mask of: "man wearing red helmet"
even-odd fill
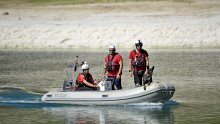
[[[142,49],[143,43],[139,40],[135,42],[135,45],[136,49],[131,51],[130,50],[129,59],[129,68],[130,76],[134,75],[134,80],[135,86],[141,86],[142,84],[142,80],[144,73],[147,73],[149,66],[149,61],[148,52],[146,50]]]

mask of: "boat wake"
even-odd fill
[[[41,107],[55,107],[64,106],[62,105],[55,104],[43,103],[41,100],[42,95],[37,94],[28,92],[24,90],[17,88],[0,88],[0,106],[4,106],[19,107],[28,107],[32,108]]]

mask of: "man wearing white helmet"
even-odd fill
[[[76,81],[76,88],[77,86],[76,90],[97,90],[95,89],[99,86],[95,84],[98,83],[94,81],[92,76],[89,72],[89,66],[85,61],[84,64],[82,66],[82,71],[84,72],[80,73],[79,74]]]
[[[123,61],[122,56],[118,53],[116,53],[116,50],[115,45],[111,44],[110,43],[109,50],[109,54],[106,56],[104,62],[105,60],[104,69],[104,78],[107,74],[107,79],[111,79],[113,82],[113,90],[115,90],[115,85],[117,90],[118,90],[122,89],[121,82],[121,77],[123,66]]]
[[[144,73],[147,73],[149,66],[149,61],[148,52],[146,50],[142,49],[143,44],[142,41],[139,40],[135,42],[135,48],[137,49],[130,51],[129,58],[129,68],[130,76],[134,75],[134,80],[135,86],[141,86],[142,84],[142,80]]]

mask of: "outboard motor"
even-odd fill
[[[73,68],[72,67],[68,67],[66,70],[67,75],[68,79],[66,81],[65,79],[63,85],[63,89],[64,93],[66,91],[74,91],[75,89],[73,79]]]
[[[63,87],[63,91],[66,91],[64,92],[69,91],[74,91],[75,89],[73,80],[64,80]]]
[[[73,73],[76,72],[78,64],[78,56],[76,56],[75,64],[71,64],[66,67],[68,68],[65,69],[67,76],[67,80],[64,80],[63,86],[63,90],[64,92],[69,91],[74,91],[75,89],[75,82],[73,82]]]

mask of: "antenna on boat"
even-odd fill
[[[74,71],[75,72],[76,72],[78,64],[78,56],[76,56],[75,64]]]

